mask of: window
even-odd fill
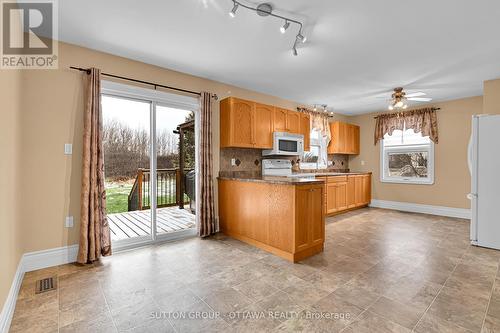
[[[392,135],[386,134],[381,142],[381,182],[403,183],[418,184],[433,184],[434,180],[434,145],[428,136],[424,137],[419,133],[415,133],[412,128],[403,131],[399,130],[395,130]]]
[[[313,129],[310,134],[310,150],[304,152],[300,165],[301,169],[325,169],[327,166],[327,147],[326,140],[319,131]]]

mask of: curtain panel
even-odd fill
[[[331,133],[329,123],[329,119],[328,115],[319,113],[309,109],[302,107],[297,107],[297,110],[310,115],[311,123],[311,129],[315,129],[320,132],[322,136],[326,138],[326,144],[328,145],[331,139]]]
[[[436,110],[432,108],[423,108],[404,112],[385,114],[380,115],[376,117],[376,121],[374,137],[374,144],[376,145],[380,139],[383,139],[384,135],[387,134],[392,135],[394,130],[398,130],[413,129],[415,133],[422,133],[422,136],[429,136],[434,143],[438,143],[439,138],[438,135],[438,127]]]
[[[80,231],[80,235],[79,250],[77,260],[80,264],[90,263],[97,260],[102,256],[106,256],[111,255],[111,242],[109,226],[106,217],[106,196],[104,184],[104,163],[102,137],[101,83],[100,76],[100,70],[92,67],[87,77],[87,88],[86,105],[84,113],[83,158],[81,200]]]
[[[201,109],[200,116],[201,127],[200,140],[200,197],[199,232],[199,237],[206,237],[216,232],[214,201],[213,178],[212,134],[212,95],[207,92],[202,92],[200,100]]]

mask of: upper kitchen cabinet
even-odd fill
[[[360,150],[360,131],[359,126],[346,123],[338,121],[334,121],[336,122],[330,123],[331,137],[332,136],[330,143],[328,147],[328,153],[331,154],[337,153],[340,154],[359,154]]]
[[[254,138],[255,148],[272,149],[273,145],[273,117],[274,107],[272,106],[256,103],[255,106],[255,115],[254,119],[255,127],[255,133]]]
[[[272,149],[273,119],[274,107],[236,98],[230,97],[220,101],[220,146],[223,148],[228,147],[251,148]]]
[[[301,113],[300,116],[300,134],[304,135],[304,151],[309,151],[310,149],[310,126],[311,128],[310,121],[310,116],[309,114]]]
[[[287,114],[287,132],[298,134],[301,134],[301,113],[293,111],[288,111]]]
[[[274,124],[273,131],[276,132],[287,132],[287,116],[289,111],[281,108],[275,107],[274,110]]]
[[[301,113],[284,109],[276,107],[274,109],[274,132],[288,132],[297,134],[301,134]]]

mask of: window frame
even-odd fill
[[[313,163],[314,162],[300,162],[300,168],[306,170],[323,170],[327,168],[328,166],[328,161],[326,161],[326,165],[320,164],[320,161],[322,153],[322,144],[321,140],[323,140],[320,133],[316,130],[312,128],[309,134],[310,138],[310,145],[309,143],[310,148],[309,152],[311,151],[311,147],[318,147],[318,158],[317,162]],[[303,159],[306,152],[307,151],[304,151],[302,157],[301,155],[301,159]],[[313,133],[318,134],[319,137],[315,136],[313,136]],[[328,150],[327,149],[325,146],[325,150]],[[328,155],[327,151],[326,151],[327,155]]]
[[[434,184],[434,168],[435,164],[434,157],[434,143],[431,139],[429,143],[423,144],[392,145],[388,146],[384,145],[384,139],[380,139],[380,181],[384,183],[414,184],[421,185],[430,185]],[[428,154],[427,171],[427,177],[424,178],[389,176],[386,167],[388,164],[388,157],[391,152],[405,153],[412,152],[421,152],[425,150]]]

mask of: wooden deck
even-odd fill
[[[114,241],[141,236],[145,236],[150,235],[151,225],[151,221],[150,210],[141,210],[107,215],[110,228],[112,241]],[[157,208],[157,227],[159,233],[168,233],[193,228],[195,227],[195,216],[185,209],[180,209],[177,207]]]

